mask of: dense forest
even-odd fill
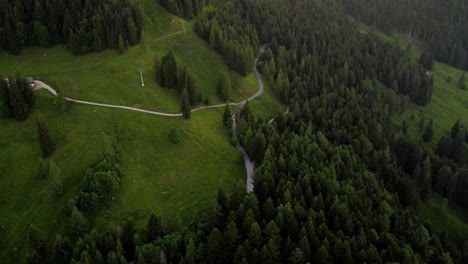
[[[173,14],[186,19],[191,19],[202,11],[205,6],[211,2],[210,0],[159,0],[160,4],[167,9],[167,11]]]
[[[257,32],[253,25],[247,23],[238,16],[226,15],[227,13],[231,13],[234,8],[233,3],[228,2],[223,5],[208,9],[199,16],[194,27],[195,32],[202,38],[209,42],[210,47],[219,52],[224,58],[229,67],[244,76],[253,69],[253,62],[257,51],[260,45]]]
[[[268,49],[260,59],[258,68],[290,111],[276,116],[273,122],[255,117],[247,103],[237,112],[238,140],[256,163],[254,193],[246,193],[245,184],[239,183],[231,190],[219,190],[217,198],[200,218],[178,230],[171,229],[158,216],[150,215],[145,230],[137,230],[132,219],[98,230],[91,229],[93,211],[119,187],[121,161],[117,150],[112,147],[103,161],[86,172],[77,198],[68,203],[66,213],[70,229],[57,237],[53,245],[47,245],[40,231],[32,225],[29,232],[30,251],[29,263],[124,263],[135,260],[139,263],[383,263],[391,262],[412,263],[463,263],[468,257],[468,241],[451,240],[447,233],[436,233],[430,221],[420,218],[416,212],[420,202],[434,190],[463,205],[467,205],[468,174],[466,169],[468,133],[461,123],[457,122],[434,151],[423,142],[434,138],[431,120],[420,120],[420,141],[410,140],[407,134],[407,124],[395,125],[390,118],[392,114],[404,112],[410,101],[422,105],[429,103],[432,92],[432,79],[419,64],[412,63],[400,49],[361,33],[356,25],[349,22],[335,2],[327,0],[238,0],[218,2],[204,9],[197,19],[196,31],[228,61],[236,56],[228,45],[238,46],[246,56],[258,49],[260,43],[268,43]],[[178,88],[180,74],[165,75],[163,68],[179,69],[172,51],[163,58],[155,60],[156,74],[155,79],[167,87]],[[229,66],[242,73],[251,69],[240,61]],[[221,121],[230,128],[228,107]]]
[[[139,43],[144,21],[139,5],[127,0],[117,1],[106,0],[102,1],[78,1],[20,0],[12,1],[2,0],[0,4],[0,35],[5,37],[0,38],[0,47],[14,54],[20,54],[22,47],[39,45],[45,47],[60,43],[66,43],[74,55],[101,51],[107,48],[123,50],[128,46],[133,46]]]
[[[253,58],[261,43],[267,43],[267,49],[258,62],[258,69],[290,112],[276,116],[272,122],[254,116],[248,102],[235,112],[239,134],[235,140],[242,144],[256,165],[254,192],[247,194],[243,182],[231,190],[219,190],[217,197],[201,216],[181,229],[174,230],[158,216],[150,215],[145,229],[139,230],[131,218],[120,225],[102,224],[98,230],[92,228],[97,211],[119,188],[124,166],[118,136],[112,139],[101,162],[92,165],[84,174],[78,193],[63,206],[64,221],[68,224],[68,230],[58,235],[52,244],[48,244],[40,230],[33,225],[29,229],[29,263],[203,263],[383,263],[390,262],[413,263],[463,263],[468,257],[468,242],[449,238],[447,233],[436,232],[431,222],[418,216],[416,208],[434,191],[464,206],[468,206],[466,191],[468,187],[468,132],[459,121],[441,139],[434,150],[427,144],[434,136],[432,120],[419,120],[419,140],[409,140],[407,123],[393,124],[391,115],[404,112],[410,101],[423,106],[430,101],[432,93],[432,77],[418,64],[411,62],[400,49],[361,33],[357,25],[349,22],[335,2],[327,0],[237,0],[233,1],[219,1],[199,12],[195,26],[196,32],[224,57],[230,68],[244,75],[251,71]],[[181,95],[181,109],[190,116],[190,107],[200,101],[193,79],[186,69],[177,62],[174,52],[170,50],[163,58],[155,57],[155,79],[161,86],[177,90]],[[19,120],[34,105],[34,98],[24,88],[24,82],[19,77],[0,81],[0,94],[5,112]],[[38,131],[44,158],[55,150],[44,124],[38,120]],[[39,159],[38,175],[54,174],[54,165],[49,160]],[[218,89],[221,97],[228,100],[230,87],[229,77],[221,76]],[[21,98],[29,108],[20,108],[16,116],[11,98]],[[231,132],[230,111],[227,107],[221,120]],[[57,194],[61,194],[60,183],[57,179]]]
[[[255,52],[259,47],[259,36],[265,42],[270,42],[273,49],[278,49],[279,56],[285,57],[290,48],[295,49],[291,58],[281,58],[285,61],[292,61],[293,65],[301,64],[302,69],[297,75],[304,78],[290,87],[289,82],[284,82],[286,77],[292,82],[296,78],[292,74],[291,69],[283,69],[281,74],[275,74],[281,78],[278,92],[285,103],[289,100],[288,89],[304,94],[299,91],[304,85],[304,81],[323,88],[327,82],[337,83],[346,78],[344,85],[353,86],[365,78],[376,79],[400,94],[409,96],[412,102],[423,105],[429,102],[432,94],[432,76],[428,75],[422,66],[411,62],[401,50],[389,44],[383,44],[372,38],[357,34],[355,26],[343,24],[342,31],[349,30],[353,33],[334,32],[328,41],[322,39],[322,33],[308,28],[309,24],[299,27],[292,23],[298,23],[295,18],[291,21],[262,20],[260,16],[262,10],[253,10],[244,15],[250,18],[251,23],[242,20],[240,14],[231,14],[233,9],[239,8],[229,2],[221,6],[205,10],[199,17],[195,26],[195,31],[223,56],[231,69],[238,71],[241,75],[246,75],[251,69]],[[318,64],[326,65],[326,72],[333,72],[332,80],[327,80],[323,83],[318,83],[319,75],[324,73],[316,71],[314,66]],[[268,74],[280,65],[265,65],[265,70]],[[331,51],[327,45],[341,46]],[[279,35],[273,39],[273,34]],[[354,55],[354,59],[349,58]]]
[[[456,67],[468,69],[468,3],[463,0],[448,0],[444,1],[434,0],[349,0],[338,0],[348,13],[365,23],[369,25],[377,27],[387,34],[403,36],[408,39],[419,44],[424,49],[430,50],[436,59]]]

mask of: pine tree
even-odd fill
[[[185,119],[190,119],[191,113],[191,105],[190,103],[188,94],[187,89],[185,89],[182,91],[181,98],[181,111]]]
[[[222,189],[223,188],[219,188],[217,196],[217,202],[221,208],[221,209],[226,215],[228,208],[228,201],[226,195]]]
[[[193,10],[193,5],[192,0],[184,0],[183,5],[184,13],[184,17],[191,19],[193,16],[194,15]]]
[[[431,141],[434,135],[433,124],[433,120],[431,119],[424,129],[423,134],[423,139],[426,143],[427,142]]]
[[[153,214],[152,213],[148,221],[146,233],[146,242],[150,243],[154,241],[158,236],[163,236],[164,234],[163,228],[162,225],[160,218]]]
[[[118,41],[118,51],[121,53],[123,53],[126,49],[123,38],[121,34],[119,34]]]
[[[99,34],[97,29],[95,29],[94,31],[93,29],[92,40],[92,51],[94,52],[98,52],[102,51],[102,45],[101,36]]]
[[[228,126],[230,119],[231,121],[232,115],[228,104],[227,103],[223,114],[223,124],[226,126]]]
[[[46,242],[39,230],[38,228],[31,224],[29,228],[29,234],[28,234],[30,246],[38,253],[40,257],[45,257],[47,248]]]
[[[88,231],[89,227],[89,223],[80,210],[75,207],[74,207],[72,211],[71,218],[71,226],[74,234],[78,237],[82,235],[84,233]]]
[[[62,238],[60,235],[57,235],[55,241],[53,245],[53,252],[52,259],[53,257],[55,263],[59,263],[64,262],[68,263],[70,260],[73,249],[71,243],[67,237]]]
[[[135,226],[135,225],[132,219],[128,219],[123,225],[122,227],[121,238],[123,248],[125,253],[125,257],[128,259],[135,259],[135,247],[134,238],[136,233]]]
[[[224,263],[224,257],[223,252],[221,247],[223,243],[221,234],[219,230],[220,229],[214,228],[210,234],[207,238],[206,248],[205,249],[206,253],[206,257],[207,263],[218,264]]]
[[[127,24],[128,38],[128,42],[130,46],[134,46],[137,45],[139,40],[138,35],[137,29],[134,22],[132,18],[129,18]]]
[[[424,200],[428,198],[432,190],[432,186],[431,167],[431,163],[429,158],[427,158],[424,162],[422,168],[420,179],[421,193],[421,198]]]
[[[158,55],[156,55],[154,60],[155,78],[156,82],[160,85],[162,85],[161,70],[161,63],[160,59]]]
[[[227,226],[226,230],[223,235],[222,241],[222,245],[224,252],[224,257],[226,257],[226,259],[232,259],[234,256],[235,251],[237,248],[239,243],[240,237],[238,230],[235,223],[232,220]]]
[[[45,125],[40,118],[38,118],[36,123],[37,125],[37,129],[39,137],[39,141],[43,156],[43,157],[47,157],[49,156],[55,151],[56,147],[55,143],[50,135],[48,130]]]

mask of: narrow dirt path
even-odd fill
[[[171,113],[154,111],[138,108],[120,105],[109,104],[101,103],[79,100],[67,97],[64,97],[65,100],[76,103],[103,107],[121,109],[140,112],[155,115],[173,117],[181,117],[183,113]],[[229,103],[229,105],[237,106],[239,105],[241,106],[247,102],[255,99],[263,94],[264,90],[264,86],[260,75],[256,67],[258,61],[260,57],[266,49],[266,45],[262,45],[259,51],[259,53],[255,61],[254,70],[259,88],[255,94],[244,100],[236,103]],[[34,82],[36,90],[45,89],[55,96],[59,96],[58,95],[57,91],[47,84],[39,80],[35,80]],[[212,108],[218,108],[225,107],[226,104],[220,104],[216,105],[202,106],[191,110],[191,112],[195,112],[200,110]]]

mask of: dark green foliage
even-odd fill
[[[103,160],[94,167],[87,170],[82,181],[78,197],[77,204],[79,209],[86,212],[95,208],[103,201],[110,198],[111,194],[120,187],[121,166],[119,154],[114,145],[112,146]]]
[[[421,42],[424,47],[434,55],[436,59],[459,68],[468,67],[468,57],[466,56],[468,43],[468,11],[466,4],[463,0],[453,0],[442,3],[436,0],[417,0],[413,1],[399,0],[384,0],[376,1],[354,0],[340,0],[346,11],[353,16],[369,25],[374,25],[383,31],[388,34],[396,33],[413,41]],[[426,66],[426,62],[421,64]]]
[[[148,221],[146,232],[146,240],[149,244],[157,238],[164,235],[163,227],[160,219],[159,216],[155,216],[154,214],[151,214]]]
[[[67,43],[72,53],[76,55],[91,52],[99,52],[104,48],[109,48],[122,50],[127,45],[134,46],[139,43],[143,26],[143,18],[139,5],[129,1],[86,1],[80,2],[56,1],[52,4],[45,0],[30,1],[26,0],[3,2],[0,7],[0,28],[2,35],[6,36],[5,40],[0,41],[0,47],[14,54],[19,54],[23,46],[33,46],[38,45],[45,47],[59,43]]]
[[[45,240],[43,236],[37,227],[33,225],[30,225],[29,229],[28,236],[29,243],[31,247],[35,252],[37,254],[38,258],[44,261],[47,253],[47,245]]]
[[[205,40],[209,41],[210,47],[219,52],[224,58],[229,67],[244,76],[253,69],[252,63],[255,57],[255,52],[259,47],[259,39],[256,29],[249,23],[238,19],[238,17],[229,15],[232,11],[233,7],[231,2],[225,2],[225,4],[217,5],[215,9],[211,8],[201,14],[197,20],[194,29],[197,34]],[[236,25],[234,28],[232,25]]]
[[[55,163],[51,162],[50,163],[50,179],[52,187],[52,193],[54,197],[60,197],[63,193],[63,187],[62,178],[60,170]]]
[[[50,172],[50,164],[48,160],[41,157],[38,160],[37,178],[41,179],[45,179],[49,178]]]
[[[77,237],[78,237],[83,234],[89,230],[89,223],[80,210],[75,207],[72,211],[70,219],[71,230],[73,235]]]
[[[55,150],[56,146],[54,141],[49,133],[49,131],[43,122],[39,117],[36,122],[39,141],[40,146],[41,148],[43,157],[47,157],[51,155]]]
[[[433,57],[431,53],[426,51],[421,54],[421,58],[420,56],[419,62],[424,68],[428,70],[432,70],[433,66]]]
[[[406,100],[400,95],[407,95],[421,104],[429,100],[430,80],[421,67],[410,62],[399,49],[359,32],[333,1],[319,0],[272,1],[268,0],[218,1],[213,8],[206,8],[196,26],[199,33],[217,50],[225,39],[238,38],[229,42],[251,43],[251,36],[245,33],[251,28],[269,48],[259,62],[259,67],[276,90],[290,112],[277,115],[272,123],[254,116],[247,101],[236,117],[240,141],[255,162],[254,192],[248,194],[243,180],[228,195],[219,190],[216,201],[209,205],[204,215],[176,232],[163,234],[159,219],[151,216],[144,241],[136,240],[136,262],[141,263],[380,263],[402,262],[407,263],[464,263],[466,247],[464,241],[448,239],[435,232],[431,222],[417,215],[419,200],[428,198],[433,188],[462,205],[466,205],[467,173],[463,168],[466,164],[466,129],[458,122],[454,126],[439,149],[450,156],[438,156],[421,140],[412,140],[391,122],[391,114],[401,112]],[[94,260],[100,251],[107,262],[117,261],[124,251],[117,235],[110,228],[101,232],[92,231],[76,242],[73,257],[77,261]],[[186,81],[174,87],[181,90],[185,112],[191,106]],[[421,138],[431,123],[425,120],[420,127]],[[376,89],[380,81],[390,89]],[[179,5],[172,5],[175,11],[180,12]],[[182,69],[177,76],[187,76]]]
[[[433,120],[431,119],[424,129],[423,134],[423,139],[425,142],[429,142],[433,138],[434,134],[433,125]]]
[[[181,102],[180,100],[181,109],[180,107],[183,117],[186,119],[190,119],[191,113],[191,106],[187,89],[184,89],[182,92],[181,97]]]
[[[226,127],[230,128],[229,124],[233,122],[229,120],[232,120],[232,115],[228,104],[227,103],[223,114],[223,123]]]
[[[19,121],[26,120],[33,108],[35,103],[35,97],[33,92],[29,84],[26,80],[19,76],[15,78],[11,77],[4,79],[4,77],[0,76],[0,101],[3,109],[0,109],[2,112],[1,114],[5,117],[10,117],[14,118]]]
[[[67,237],[62,238],[62,236],[58,235],[57,235],[54,243],[52,249],[53,247],[52,259],[55,261],[53,262],[59,264],[57,263],[69,262],[70,260],[73,248],[71,243]]]
[[[118,40],[118,50],[121,54],[122,53],[125,51],[126,47],[124,43],[122,35],[119,35]]]
[[[450,158],[456,162],[460,165],[465,165],[468,161],[468,143],[466,139],[467,137],[467,131],[465,127],[461,123],[459,119],[453,126],[450,133],[443,135],[440,139],[436,149],[436,153],[440,156]]]
[[[163,6],[171,13],[180,17],[187,18],[185,19],[190,19],[202,11],[206,4],[209,4],[210,0],[159,0],[159,3]]]
[[[160,58],[156,55],[156,56],[154,60],[155,76],[155,81],[159,84],[161,84],[162,83],[161,78],[161,63]]]
[[[181,137],[179,129],[175,128],[171,128],[168,134],[168,138],[169,140],[172,144],[176,144],[180,143],[181,139]]]
[[[126,259],[135,259],[135,247],[134,238],[136,233],[135,224],[132,219],[127,219],[129,220],[125,221],[122,227],[121,234],[121,240],[122,244],[125,254]]]
[[[161,63],[158,57],[155,58],[155,79],[159,85],[163,87],[173,89],[177,89],[178,93],[182,96],[183,91],[186,90],[187,92],[189,103],[192,106],[199,104],[201,101],[201,94],[196,85],[193,77],[185,66],[178,65],[175,55],[174,51],[170,49],[169,53],[162,57]]]
[[[137,262],[139,263],[148,264],[152,264],[159,263],[160,258],[161,248],[157,247],[152,244],[144,244],[138,248]]]
[[[169,53],[164,56],[161,60],[160,75],[161,77],[159,83],[162,86],[168,88],[175,88],[178,86],[179,82],[179,72],[177,62],[175,56],[174,50],[170,50]]]

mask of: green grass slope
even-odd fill
[[[0,229],[0,260],[24,260],[27,252],[27,231],[31,223],[38,226],[50,243],[57,233],[63,233],[69,223],[64,214],[67,201],[77,195],[85,170],[101,159],[115,127],[118,131],[123,154],[124,172],[120,188],[111,202],[104,204],[95,217],[97,225],[107,222],[119,223],[129,217],[133,217],[139,226],[143,226],[151,212],[160,214],[165,222],[172,226],[189,220],[208,205],[215,197],[219,187],[229,190],[236,182],[245,180],[245,169],[239,152],[233,147],[222,123],[223,108],[198,111],[188,121],[181,118],[160,117],[136,112],[74,104],[69,112],[63,113],[55,109],[53,97],[44,90],[37,92],[36,110],[26,121],[0,120]],[[47,49],[27,47],[19,57],[0,55],[0,74],[11,74],[20,73],[25,76],[32,75],[48,82],[67,96],[85,100],[138,107],[153,110],[179,112],[178,96],[172,91],[161,88],[153,80],[153,59],[155,54],[162,55],[172,48],[180,62],[186,65],[193,74],[204,98],[209,98],[211,103],[217,103],[216,86],[219,71],[228,69],[221,57],[193,32],[191,23],[187,24],[187,31],[184,35],[180,22],[158,5],[156,1],[142,0],[141,5],[145,12],[146,27],[142,43],[120,55],[113,51],[107,50],[101,53],[75,57],[62,45]],[[35,177],[40,152],[35,123],[36,115],[41,115],[57,145],[57,150],[50,158],[60,170],[64,186],[64,194],[58,198],[53,197],[51,180],[40,180]],[[253,72],[245,78],[230,71],[233,87],[233,101],[241,100],[254,93],[258,87]],[[269,117],[282,110],[272,91],[268,90],[251,109],[260,116]],[[167,135],[173,126],[182,130],[182,142],[177,145],[170,144]],[[141,87],[137,66],[143,66],[146,87]]]

